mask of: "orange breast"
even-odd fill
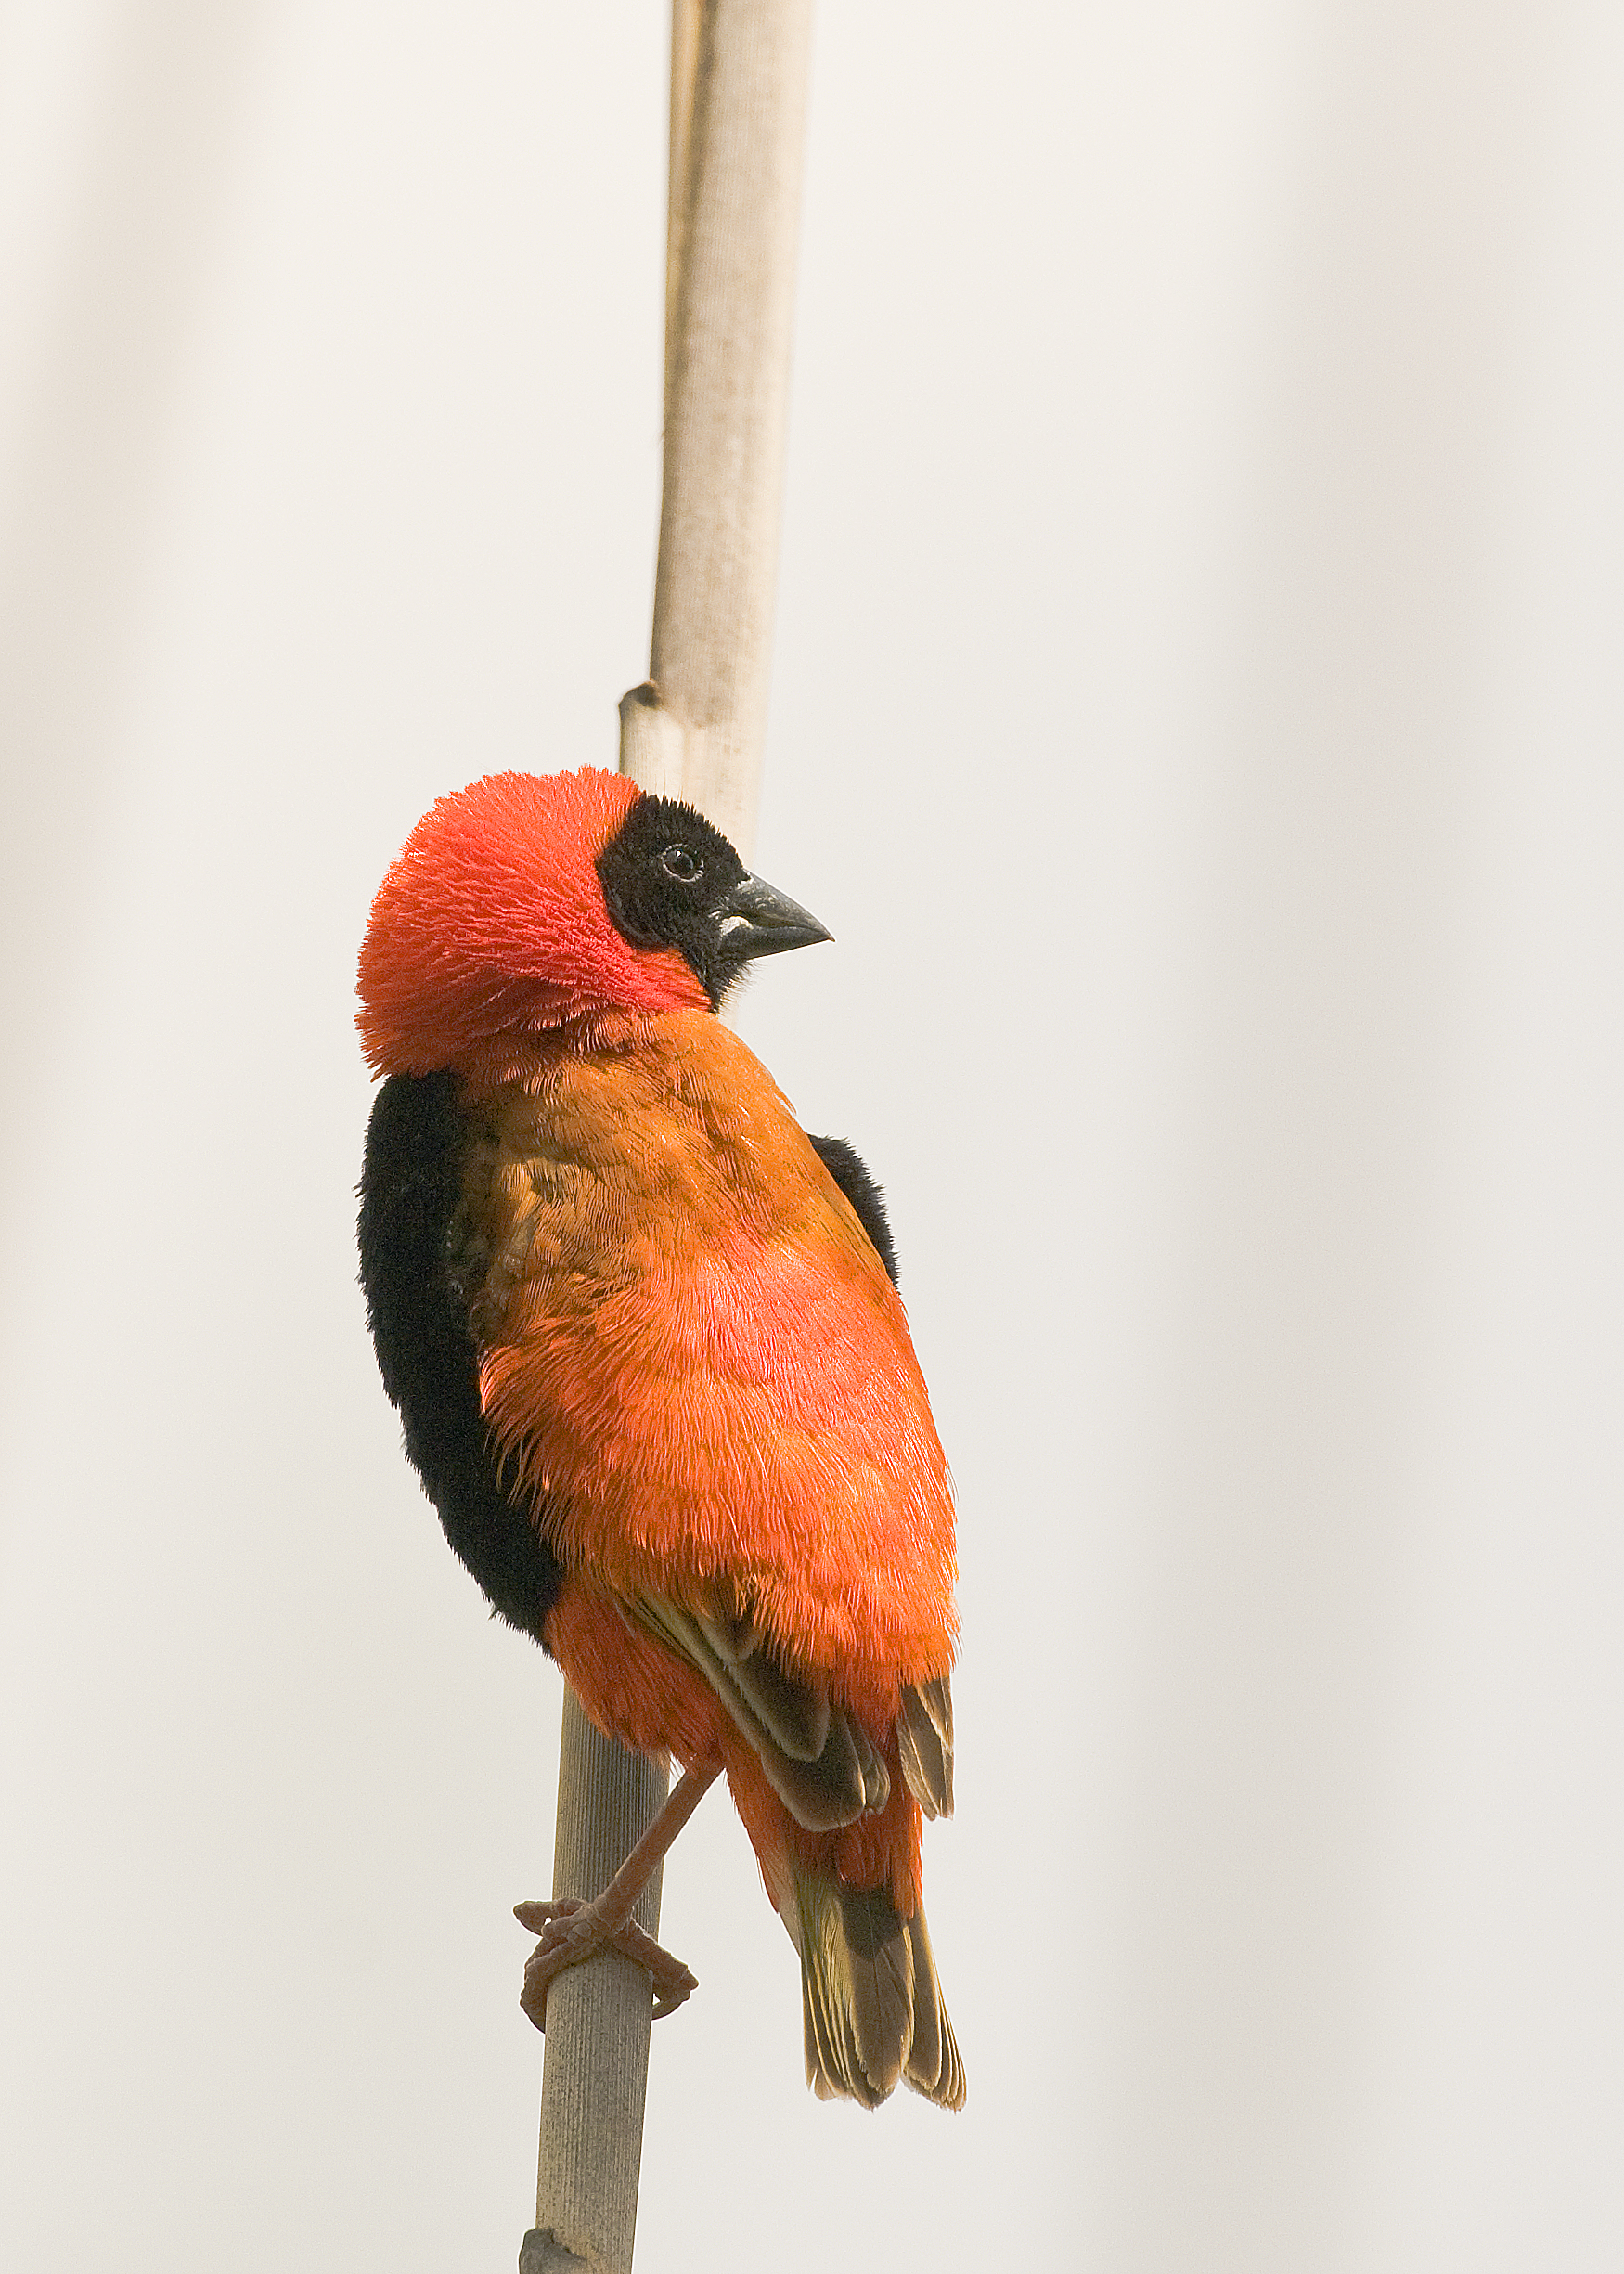
[[[856,1218],[763,1067],[729,1031],[705,1013],[679,1012],[633,1023],[588,1052],[544,1044],[523,1077],[483,1100],[489,1137],[470,1169],[467,1207],[489,1262],[476,1314],[484,1404],[507,1459],[555,1510],[548,1533],[567,1566],[619,1592],[704,1597],[728,1582],[745,1594],[795,1664],[827,1672],[867,1694],[947,1670],[952,1655],[952,1505],[947,1474],[899,1300]]]

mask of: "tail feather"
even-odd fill
[[[960,2110],[966,2101],[966,2079],[955,2035],[943,2001],[923,1912],[921,1908],[906,1925],[911,1948],[915,1985],[912,2040],[904,2075],[910,2087],[948,2109]]]
[[[808,2081],[819,2098],[848,2097],[871,2109],[889,2097],[899,2078],[931,2100],[955,2110],[965,2102],[963,2068],[942,1998],[922,1911],[908,1921],[899,1918],[887,1889],[856,1891],[819,1872],[798,1868],[794,1873],[803,1975],[805,2037]]]

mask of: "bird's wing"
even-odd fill
[[[669,1597],[642,1592],[632,1606],[636,1619],[702,1675],[758,1756],[768,1780],[799,1823],[814,1832],[837,1829],[884,1808],[890,1793],[890,1772],[857,1713],[831,1701],[826,1683],[794,1679],[775,1663],[767,1633],[752,1622],[723,1619],[673,1602]]]
[[[897,1725],[899,1753],[905,1780],[927,1817],[950,1817],[953,1812],[953,1716],[949,1676],[944,1673],[921,1684],[903,1684]]]
[[[950,1816],[953,1810],[953,1725],[949,1678],[945,1673],[922,1685],[903,1684],[896,1729],[905,1781],[928,1817]],[[865,1161],[846,1140],[811,1135],[808,1141],[857,1217],[895,1287],[899,1284],[898,1260],[883,1190]]]
[[[857,1715],[831,1700],[826,1682],[794,1678],[776,1663],[767,1629],[747,1616],[707,1613],[645,1592],[631,1606],[637,1620],[702,1675],[759,1757],[768,1779],[800,1824],[812,1830],[835,1829],[886,1806],[891,1775]],[[945,1673],[921,1685],[901,1684],[896,1738],[905,1781],[928,1818],[952,1815],[952,1712],[949,1678]]]

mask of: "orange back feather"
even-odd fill
[[[702,1597],[722,1578],[744,1589],[790,1664],[827,1675],[837,1694],[890,1720],[900,1680],[924,1681],[952,1662],[952,1506],[947,1473],[899,1300],[857,1219],[759,1061],[712,1015],[686,1011],[625,1024],[623,1044],[586,1053],[537,1041],[527,1074],[485,1101],[492,1136],[466,1197],[492,1260],[476,1315],[484,1408],[513,1470],[559,1509],[548,1534],[563,1560],[622,1593]]]

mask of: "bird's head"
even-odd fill
[[[674,800],[649,796],[619,774],[586,768],[570,774],[495,774],[437,802],[418,825],[388,872],[374,902],[360,956],[358,1023],[368,1059],[379,1073],[420,1073],[484,1062],[532,1034],[601,1013],[716,1008],[749,961],[831,937],[808,912],[750,874],[730,843],[697,811]]]

